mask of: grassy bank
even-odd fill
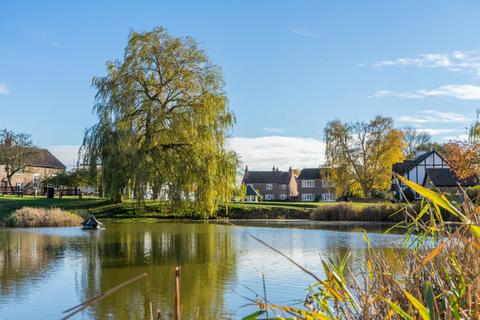
[[[236,203],[220,206],[216,216],[221,218],[244,219],[309,219],[323,221],[374,221],[395,222],[403,220],[403,214],[393,214],[400,210],[401,206],[397,204],[381,203],[359,203],[355,202],[323,203],[288,202],[260,202],[258,203]],[[27,207],[57,208],[83,214],[92,213],[101,218],[195,218],[194,213],[171,213],[165,203],[149,201],[138,203],[134,201],[127,201],[119,204],[115,204],[103,199],[82,199],[74,198],[52,199],[28,197],[21,198],[10,196],[0,197],[0,220],[5,220],[14,210]]]

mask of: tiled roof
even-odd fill
[[[405,160],[404,162],[400,163],[395,163],[392,168],[393,172],[403,175],[410,170],[416,166],[427,158],[432,154],[435,153],[441,157],[443,158],[436,150],[432,150],[422,154],[413,160]]]
[[[243,178],[243,183],[247,184],[250,183],[269,183],[290,184],[290,173],[281,171],[271,171],[246,171]]]
[[[29,166],[42,167],[60,169],[64,169],[66,168],[64,164],[59,161],[52,153],[46,149],[38,149],[38,153],[35,156],[30,162]]]
[[[297,179],[321,179],[321,177],[320,168],[303,168],[301,172]]]
[[[455,174],[451,169],[445,168],[426,168],[426,174],[430,179],[433,185],[440,187],[452,187],[460,185],[465,187],[472,186],[476,185],[475,180],[473,177],[461,180],[457,178]]]
[[[308,180],[321,179],[325,177],[326,175],[326,170],[329,170],[329,168],[323,167],[321,168],[305,168],[301,170],[299,177],[298,175],[297,179],[302,180]]]

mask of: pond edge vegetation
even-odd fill
[[[406,212],[406,239],[404,243],[404,250],[395,253],[395,261],[401,267],[396,267],[380,253],[372,249],[370,241],[365,232],[364,240],[368,247],[365,266],[358,272],[347,269],[347,261],[351,258],[348,254],[342,257],[329,257],[322,260],[324,277],[319,277],[286,255],[260,239],[250,236],[284,257],[304,272],[311,276],[315,283],[309,287],[309,293],[304,302],[304,307],[295,307],[276,304],[259,295],[250,301],[258,306],[259,310],[243,319],[270,319],[269,313],[279,319],[420,319],[424,320],[443,319],[478,319],[480,315],[480,266],[479,262],[480,242],[479,209],[468,199],[461,205],[454,205],[445,197],[405,179],[400,176],[396,176],[404,183],[420,194],[425,198],[419,211],[407,203]],[[446,211],[458,220],[454,227],[443,219],[442,211]]]

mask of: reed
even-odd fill
[[[311,220],[324,221],[371,221],[394,222],[404,221],[405,217],[404,213],[404,209],[400,204],[386,203],[371,203],[363,204],[348,202],[337,202],[339,203],[326,204],[319,206],[312,211],[310,215]]]
[[[364,239],[368,245],[366,264],[361,270],[350,270],[347,266],[348,254],[339,261],[329,259],[322,261],[325,276],[320,278],[297,264],[303,272],[310,274],[314,283],[310,288],[303,307],[295,307],[276,304],[259,298],[256,300],[260,310],[244,319],[262,319],[267,314],[267,310],[280,318],[309,319],[419,319],[427,320],[440,319],[480,319],[480,209],[467,199],[461,206],[455,206],[445,197],[406,180],[402,177],[397,177],[425,198],[420,211],[407,203],[403,225],[407,225],[407,233],[404,248],[395,253],[394,261],[385,258],[381,252],[371,249],[367,234]],[[459,223],[446,222],[442,215],[445,211],[456,217]]]
[[[58,208],[41,208],[23,207],[23,208],[15,210],[10,216],[3,221],[3,224],[8,227],[56,227],[79,226],[83,220],[80,216]]]

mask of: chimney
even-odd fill
[[[289,167],[289,173],[291,174],[293,170],[292,167]]]
[[[275,166],[273,166],[272,171],[275,171]]]
[[[246,165],[245,168],[245,172],[248,172],[248,165]]]

